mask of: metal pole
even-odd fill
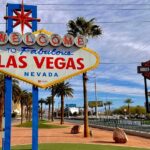
[[[38,88],[34,86],[32,88],[32,106],[33,104],[32,109],[32,150],[38,150]]]
[[[34,86],[32,86],[32,92],[33,98],[32,96],[33,101],[32,104],[33,102],[32,113],[32,150],[38,150],[38,88]],[[33,18],[37,18],[37,6],[33,6],[35,7],[32,7],[32,16]],[[37,31],[37,22],[36,20],[32,22],[32,32]]]
[[[5,130],[4,134],[3,143],[3,150],[10,150],[11,148],[11,114],[12,104],[11,106],[12,98],[12,78],[10,77],[5,77],[5,91],[4,106],[4,112],[5,120],[7,120],[7,125],[5,122],[4,130]],[[8,19],[6,23],[6,33],[9,35],[13,30],[12,26],[11,26],[13,23],[12,19]],[[12,16],[12,13],[10,5],[7,5],[6,10],[6,15],[8,16]]]
[[[148,95],[147,82],[146,77],[144,77],[144,81],[145,89],[145,97],[146,101],[145,106],[146,104],[146,109],[147,113],[150,113],[149,106]]]
[[[5,101],[4,106],[5,118],[7,121],[7,123],[5,123],[5,134],[4,145],[4,149],[7,150],[11,150],[11,110],[12,104],[11,106],[12,98],[12,78],[10,77],[5,77]]]
[[[97,102],[98,104],[97,99],[97,91],[96,78],[96,74],[95,76],[95,97],[96,105],[95,109],[96,113],[96,118],[98,118],[98,113]]]

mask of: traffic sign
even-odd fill
[[[138,66],[137,69],[138,73],[141,73],[146,79],[150,79],[150,59],[149,61],[143,62],[142,61],[141,66]]]
[[[66,107],[72,108],[70,107],[76,107],[76,104],[66,104]]]

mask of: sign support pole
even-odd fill
[[[12,105],[11,107],[12,97],[12,78],[10,77],[5,77],[5,102],[4,106],[5,116],[5,120],[7,120],[7,123],[5,123],[5,133],[4,146],[4,150],[11,150],[11,109]]]
[[[33,85],[32,88],[32,150],[38,150],[38,88]],[[37,21],[33,21],[32,24],[32,32],[36,31],[37,29]],[[32,17],[37,18],[37,7],[35,7],[37,6],[33,7]]]
[[[147,84],[146,77],[144,77],[144,81],[145,89],[145,95],[146,101],[145,106],[146,104],[146,110],[148,114],[150,112],[149,107],[148,97],[148,93]]]
[[[34,86],[32,88],[32,150],[38,150],[38,88]]]
[[[3,146],[3,150],[11,150],[11,115],[12,103],[11,105],[12,101],[12,78],[7,76],[6,78],[5,76],[5,90],[4,105],[4,112],[5,120],[7,120],[7,125],[5,122],[4,132],[4,136],[3,141],[4,139],[3,143],[4,142]],[[12,24],[12,20],[11,19],[7,19],[9,20],[6,23],[6,31],[8,35],[13,31],[12,27],[8,25]],[[12,12],[8,9],[8,5],[6,9],[6,14],[9,15],[11,15]]]

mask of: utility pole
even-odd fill
[[[149,104],[148,97],[148,93],[147,84],[146,77],[144,77],[144,82],[145,88],[145,92],[146,104],[145,102],[147,113],[150,113]]]

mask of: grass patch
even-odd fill
[[[39,121],[38,128],[43,129],[47,129],[60,128],[66,128],[66,126],[59,125],[49,124],[48,123],[50,122],[43,120],[41,121]],[[32,122],[25,122],[25,123],[17,125],[15,126],[18,127],[23,127],[28,128],[32,128]]]
[[[126,147],[112,146],[102,145],[86,144],[40,144],[39,146],[39,150],[147,150],[149,149],[139,148]],[[12,150],[31,150],[31,146],[27,145],[28,146],[20,146],[12,147]]]

